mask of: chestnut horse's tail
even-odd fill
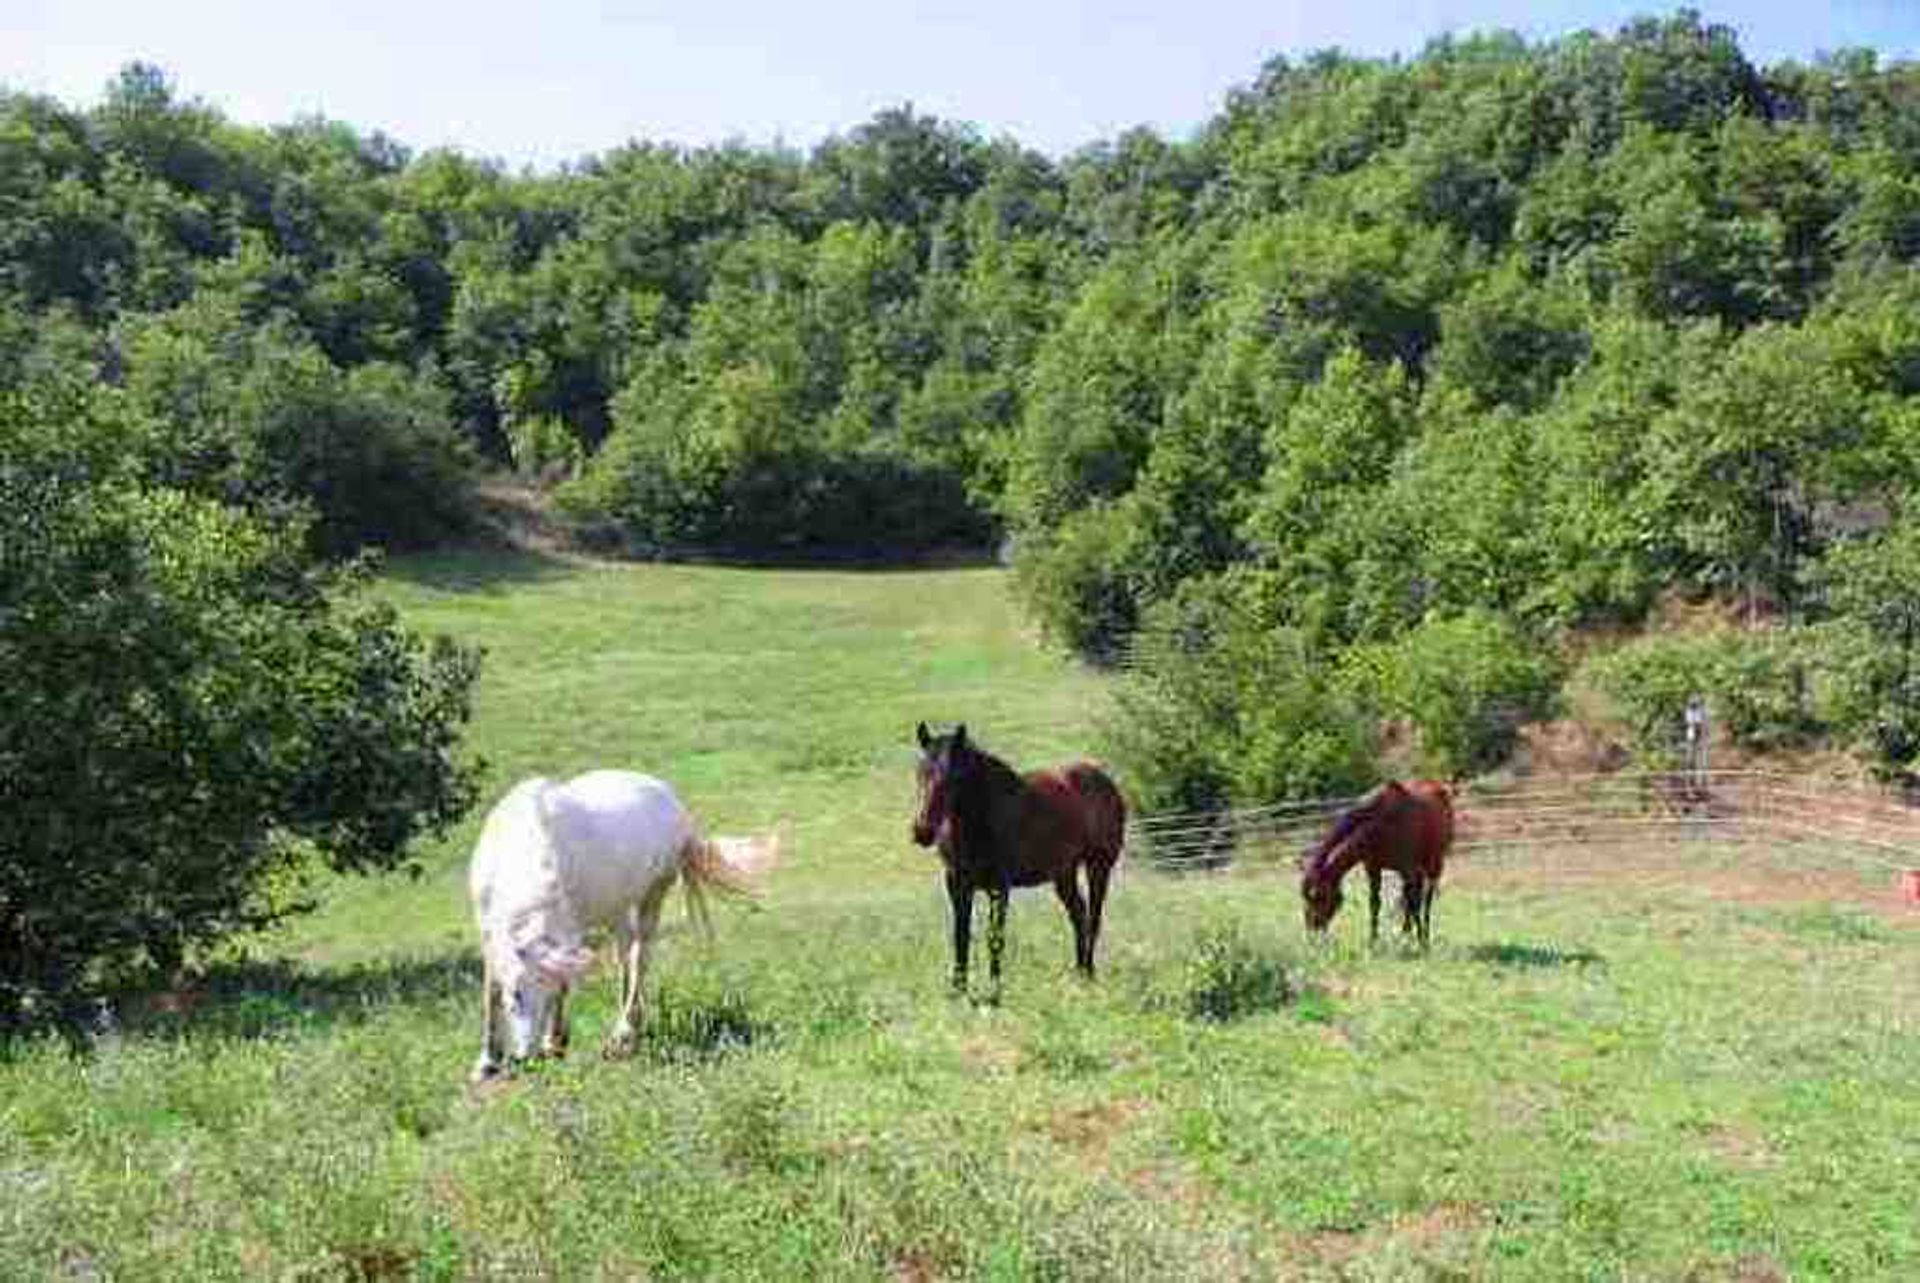
[[[1066,768],[1060,773],[1082,799],[1091,857],[1103,859],[1109,865],[1118,860],[1124,845],[1127,809],[1124,798],[1111,778],[1099,766],[1081,761]]]
[[[1406,791],[1424,802],[1424,850],[1428,876],[1437,882],[1443,872],[1446,858],[1455,834],[1455,814],[1453,804],[1453,789],[1447,782],[1436,780],[1416,780],[1406,783]]]

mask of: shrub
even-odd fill
[[[0,1030],[74,1011],[77,998],[102,980],[175,966],[190,948],[297,911],[285,877],[316,851],[343,872],[401,867],[414,837],[443,830],[472,804],[475,772],[454,756],[478,657],[440,639],[429,643],[401,628],[390,609],[356,597],[356,572],[309,570],[300,525],[275,526],[199,497],[141,482],[127,441],[138,436],[107,395],[73,385],[0,395],[0,761]]]
[[[426,545],[463,530],[471,517],[471,452],[452,426],[448,398],[431,375],[380,362],[342,371],[317,347],[280,323],[251,327],[218,299],[204,299],[166,314],[129,322],[123,341],[127,392],[154,428],[144,450],[148,480],[265,511],[292,501],[312,509],[315,548],[330,553],[347,553],[369,542],[391,547]]]
[[[1816,574],[1834,616],[1814,629],[1822,658],[1821,706],[1840,732],[1866,751],[1883,773],[1910,773],[1920,761],[1920,587],[1916,587],[1914,569],[1920,562],[1920,523],[1909,518],[1874,536],[1836,547],[1827,554]]]
[[[1648,636],[1587,662],[1580,675],[1612,699],[1627,722],[1636,747],[1656,763],[1674,760],[1682,740],[1687,702],[1696,692],[1706,699],[1710,714],[1732,742],[1757,750],[1806,743],[1823,729],[1812,709],[1804,679],[1806,638],[1799,632],[1784,630],[1748,633],[1722,629],[1704,634]]]
[[[1191,1019],[1221,1023],[1281,1007],[1294,995],[1282,961],[1247,942],[1232,924],[1207,928],[1199,934],[1186,967],[1186,1011]]]
[[[1128,505],[1097,504],[1071,514],[1049,533],[1020,539],[1015,559],[1015,588],[1047,636],[1073,653],[1103,660],[1114,658],[1137,624],[1136,603],[1119,560],[1130,530],[1132,516]]]
[[[1110,749],[1144,810],[1203,810],[1360,792],[1377,781],[1375,720],[1337,685],[1332,672],[1298,632],[1269,625],[1249,582],[1225,577],[1189,583],[1175,599],[1152,609],[1142,630],[1134,668],[1117,687],[1115,715],[1108,729]]]
[[[1387,716],[1406,718],[1418,732],[1417,766],[1423,773],[1444,778],[1464,778],[1494,767],[1510,753],[1523,722],[1547,715],[1557,693],[1560,671],[1551,654],[1505,617],[1477,609],[1455,617],[1428,619],[1396,642],[1354,649],[1342,660],[1347,680],[1363,702],[1376,706]]]

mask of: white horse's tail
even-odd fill
[[[714,937],[705,894],[709,888],[726,895],[750,899],[759,898],[762,878],[778,863],[785,834],[784,826],[770,835],[747,837],[691,837],[683,848],[682,875],[690,918],[698,922],[709,941]]]

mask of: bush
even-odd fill
[[[331,554],[350,552],[368,543],[391,547],[425,546],[465,529],[471,517],[471,451],[452,427],[449,400],[432,375],[381,362],[342,371],[316,346],[279,322],[252,327],[216,297],[129,323],[123,336],[126,391],[153,427],[144,452],[148,480],[265,511],[293,503],[310,508],[316,518],[310,528],[316,549]]]
[[[1109,747],[1143,810],[1204,810],[1357,793],[1378,782],[1376,721],[1336,684],[1333,674],[1297,631],[1271,626],[1249,583],[1225,577],[1189,583],[1175,599],[1151,610],[1141,630],[1135,665],[1116,690],[1116,712],[1108,730]]]
[[[687,547],[744,554],[825,550],[888,554],[987,543],[991,526],[970,503],[962,477],[945,466],[878,449],[837,450],[784,421],[797,411],[766,372],[741,368],[694,394],[681,390],[650,398],[657,373],[636,381],[615,402],[616,428],[576,481],[558,491],[561,510],[583,522],[613,522],[640,544],[663,549]]]
[[[1502,616],[1478,609],[1456,617],[1427,620],[1396,642],[1354,649],[1342,660],[1347,679],[1362,702],[1377,706],[1385,715],[1409,720],[1418,734],[1417,766],[1424,774],[1444,778],[1464,778],[1493,768],[1511,752],[1522,723],[1548,715],[1557,693],[1560,671],[1551,653]]]
[[[1587,662],[1580,675],[1612,699],[1627,722],[1636,748],[1657,764],[1674,761],[1683,742],[1685,709],[1696,692],[1706,699],[1710,716],[1733,743],[1760,750],[1806,744],[1824,729],[1811,706],[1805,681],[1807,637],[1799,631],[1779,630],[1752,633],[1720,630],[1702,634],[1648,636]]]
[[[1186,967],[1186,1011],[1190,1018],[1217,1024],[1282,1007],[1294,994],[1282,961],[1247,942],[1232,924],[1208,928],[1199,934]]]
[[[145,485],[126,442],[140,436],[108,395],[72,385],[0,395],[0,760],[0,1032],[74,1011],[79,997],[101,982],[176,966],[190,948],[297,911],[287,879],[316,850],[338,871],[404,866],[412,839],[445,829],[473,803],[475,771],[453,755],[477,671],[477,656],[438,639],[430,644],[401,628],[389,608],[358,599],[352,570],[324,575],[308,570],[300,525],[276,526],[179,490]]]
[[[1867,752],[1881,773],[1910,774],[1920,763],[1920,589],[1913,574],[1920,563],[1920,523],[1909,518],[1873,536],[1832,549],[1816,574],[1834,616],[1813,629],[1820,650],[1821,706],[1838,731]]]
[[[1015,589],[1049,638],[1073,653],[1104,661],[1114,659],[1138,623],[1135,600],[1119,560],[1132,524],[1128,505],[1097,504],[1071,514],[1050,533],[1021,538],[1015,558]]]

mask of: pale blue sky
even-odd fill
[[[542,167],[637,138],[698,144],[733,138],[808,146],[901,101],[1056,154],[1140,123],[1182,137],[1216,110],[1229,87],[1249,82],[1267,56],[1334,46],[1369,54],[1412,52],[1440,32],[1507,27],[1535,39],[1589,26],[1609,32],[1632,15],[1675,7],[1620,0],[1269,0],[1263,3],[1091,3],[1074,0],[854,3],[849,0],[654,0],[467,0],[308,0],[297,5],[231,0],[0,0],[0,84],[90,104],[121,63],[138,57],[166,67],[182,90],[247,123],[274,123],[317,112],[422,148],[438,145]],[[1889,56],[1920,58],[1920,0],[1743,0],[1697,5],[1709,20],[1734,25],[1750,58],[1767,63],[1846,45],[1871,45]]]

